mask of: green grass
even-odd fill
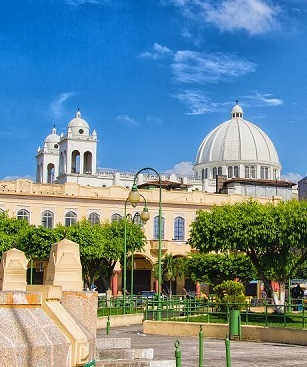
[[[266,323],[266,313],[247,313],[241,312],[241,325],[255,325],[259,326],[280,327],[287,327],[292,328],[303,329],[303,313],[293,314],[285,314],[287,315],[279,314],[268,314]],[[206,314],[203,315],[193,316],[188,317],[172,318],[171,321],[185,321],[203,323],[208,323],[208,318]],[[219,315],[209,314],[209,323],[228,323],[227,316]],[[305,327],[307,327],[307,314],[305,317]]]
[[[134,308],[127,306],[125,310],[122,308],[108,307],[98,308],[97,315],[98,317],[105,316],[112,316],[119,315],[130,314],[143,313],[143,309],[141,308]]]

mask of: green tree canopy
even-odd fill
[[[1,212],[0,215],[0,256],[2,256],[2,253],[14,247],[19,248],[20,236],[31,227],[26,220],[18,220],[15,218],[10,218],[6,212]]]
[[[5,213],[0,213],[0,254],[10,248],[15,247],[25,252],[26,257],[38,260],[49,259],[51,245],[56,242],[64,238],[72,240],[80,245],[80,255],[84,279],[89,287],[100,275],[104,282],[106,287],[109,287],[114,268],[117,261],[122,261],[124,254],[124,230],[125,220],[108,222],[92,225],[85,219],[81,220],[71,227],[66,227],[59,224],[53,229],[48,229],[41,226],[36,227],[27,223],[27,221],[11,218]],[[126,222],[127,244],[127,252],[136,251],[140,251],[145,247],[146,239],[144,233],[141,227],[128,219]]]
[[[216,285],[226,280],[234,280],[238,278],[244,285],[258,276],[253,265],[248,257],[244,254],[240,254],[233,253],[229,254],[203,253],[196,253],[188,256],[185,261],[185,275],[190,278],[194,282],[203,282],[212,285]]]
[[[41,226],[36,227],[31,225],[21,232],[19,237],[18,248],[24,252],[27,258],[37,259],[42,260],[49,259],[51,245],[59,240],[63,238],[58,232],[52,229],[45,228]]]
[[[258,273],[258,277],[263,281],[270,297],[275,294],[271,286],[271,279],[281,283],[281,293],[284,298],[284,284],[291,277],[295,269],[307,260],[307,201],[284,201],[277,204],[262,204],[253,200],[248,201],[232,205],[228,204],[214,207],[212,211],[198,211],[195,221],[191,224],[191,235],[189,241],[190,245],[206,253],[213,251],[239,251],[246,254],[250,259]]]
[[[227,280],[216,286],[215,285],[214,291],[216,294],[215,302],[224,304],[219,306],[221,310],[226,310],[228,302],[231,305],[228,305],[229,309],[240,309],[244,308],[246,301],[244,294],[244,287],[242,283],[230,280]]]

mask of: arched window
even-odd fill
[[[245,178],[250,178],[250,173],[249,166],[245,166]]]
[[[185,229],[185,219],[179,216],[175,218],[174,225],[174,240],[184,241]]]
[[[141,225],[142,224],[141,215],[139,212],[136,212],[133,217],[132,222],[135,224]]]
[[[217,169],[215,166],[213,169],[213,177],[211,178],[216,179],[217,173]]]
[[[65,160],[63,152],[61,152],[60,155],[60,168],[59,172],[60,174],[64,174],[65,172]]]
[[[228,168],[228,178],[232,178],[233,176],[233,168],[234,167],[230,166]]]
[[[267,167],[262,166],[261,169],[261,179],[269,179],[269,168]]]
[[[218,167],[218,175],[222,175],[222,167]]]
[[[83,173],[86,174],[92,174],[92,153],[88,151],[84,153],[84,166]]]
[[[273,179],[276,180],[278,179],[277,175],[277,171],[278,170],[274,169],[273,174]]]
[[[76,213],[75,213],[71,211],[70,211],[66,213],[65,218],[65,226],[69,227],[70,226],[74,225],[77,221],[77,217]]]
[[[71,158],[71,173],[81,174],[80,173],[80,152],[76,150],[75,149],[72,153]]]
[[[240,167],[236,166],[234,168],[234,177],[239,178],[239,168]]]
[[[256,178],[256,171],[255,166],[251,166],[251,178]]]
[[[95,224],[99,224],[100,222],[100,215],[94,212],[92,212],[91,214],[90,212],[88,219],[89,223],[93,225]]]
[[[113,222],[114,221],[119,221],[123,218],[122,217],[120,214],[116,213],[117,214],[113,214],[111,217],[111,221]]]
[[[28,211],[24,209],[22,209],[18,211],[17,214],[17,219],[20,220],[26,220],[28,223],[30,219],[30,215]]]
[[[54,164],[50,163],[49,163],[47,167],[47,183],[53,183],[55,179],[55,168]]]
[[[41,225],[45,228],[53,228],[54,218],[54,216],[52,212],[48,210],[47,210],[43,212],[41,218]]]
[[[159,239],[159,216],[155,216],[157,217],[154,217],[154,238],[155,240]],[[164,225],[165,221],[163,217],[161,219],[161,239],[164,239]]]

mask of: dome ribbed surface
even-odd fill
[[[196,158],[195,164],[205,164],[211,162],[217,162],[221,164],[235,162],[240,162],[244,163],[253,162],[266,163],[280,166],[279,160],[276,149],[268,136],[258,127],[252,123],[241,118],[233,118],[220,125],[208,134],[199,147]]]

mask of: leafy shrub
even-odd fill
[[[226,305],[221,305],[220,308],[222,310],[227,310],[227,303],[229,303],[229,309],[240,309],[244,308],[246,301],[244,293],[244,287],[242,283],[230,280],[227,280],[218,285],[214,288],[214,292],[216,295],[215,301],[218,303],[223,303]]]

